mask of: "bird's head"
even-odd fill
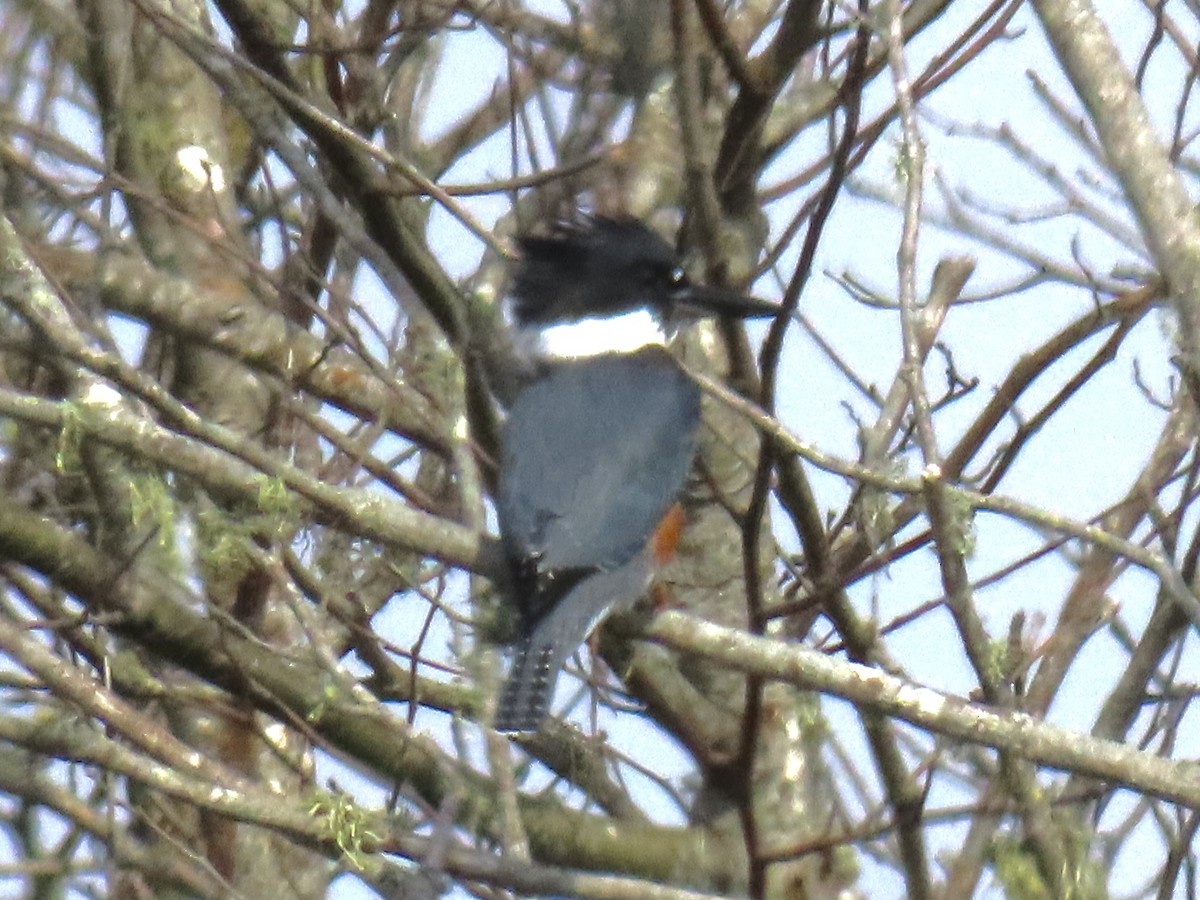
[[[689,280],[674,249],[656,233],[637,220],[592,217],[577,223],[560,225],[547,236],[523,237],[519,243],[521,253],[512,288],[512,314],[522,355],[539,360],[564,360],[635,351],[650,345],[665,345],[680,325],[699,318],[718,316],[742,318],[775,316],[780,308],[724,288],[695,285]]]

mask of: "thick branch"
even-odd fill
[[[695,654],[740,671],[831,694],[951,738],[1013,752],[1030,761],[1054,768],[1119,783],[1135,791],[1190,806],[1200,805],[1200,764],[1166,760],[1113,741],[1094,738],[1014,712],[997,713],[967,701],[907,682],[871,667],[834,659],[812,649],[755,636],[702,621],[675,611],[660,614],[648,629],[647,636],[677,650]]]
[[[1118,177],[1143,232],[1152,256],[1167,281],[1179,321],[1184,362],[1193,382],[1200,371],[1200,233],[1194,213],[1194,202],[1153,128],[1145,105],[1109,34],[1089,0],[1034,0],[1034,5],[1057,56],[1089,114],[1114,174]]]

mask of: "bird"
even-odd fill
[[[509,292],[514,349],[530,374],[514,398],[502,427],[495,507],[509,578],[505,595],[517,611],[519,632],[507,681],[502,685],[492,726],[502,734],[536,733],[547,716],[558,677],[568,658],[611,610],[633,605],[650,586],[655,570],[672,556],[682,521],[681,497],[693,463],[701,414],[701,390],[666,348],[685,323],[714,315],[742,318],[775,316],[780,307],[727,289],[690,282],[673,246],[637,219],[587,216],[555,225],[548,233],[518,238],[519,257]]]

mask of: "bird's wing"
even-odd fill
[[[506,423],[497,509],[501,533],[519,585],[553,595],[517,597],[528,618],[534,619],[588,573],[617,568],[640,553],[685,483],[693,457],[700,406],[700,391],[663,350],[649,350],[628,356],[598,358],[556,368],[527,387],[516,399]]]

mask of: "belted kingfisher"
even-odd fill
[[[649,586],[655,566],[672,556],[683,514],[677,503],[691,468],[700,418],[700,390],[664,348],[681,324],[706,316],[750,317],[776,315],[778,307],[725,289],[695,285],[688,280],[673,248],[641,222],[597,217],[559,226],[547,236],[523,238],[511,293],[516,348],[535,373],[511,406],[504,426],[496,506],[502,542],[510,566],[512,599],[520,614],[521,634],[508,678],[501,692],[494,727],[510,734],[536,731],[547,714],[558,675],[566,660],[610,610],[636,601]]]

